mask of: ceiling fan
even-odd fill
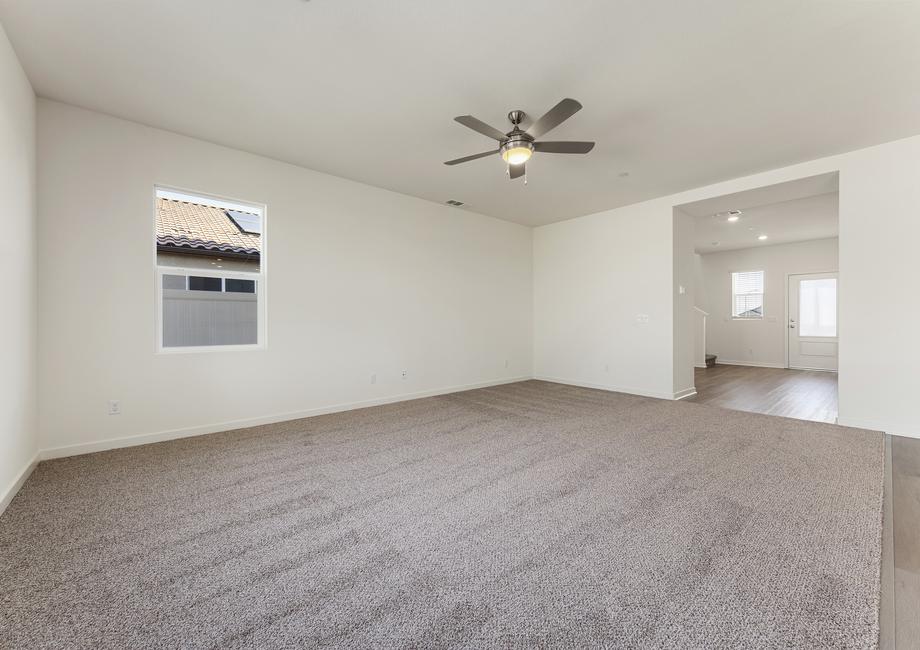
[[[554,129],[581,109],[582,105],[574,99],[565,98],[536,121],[526,131],[519,128],[525,117],[524,111],[514,110],[507,115],[514,128],[508,133],[504,133],[474,117],[469,115],[459,116],[454,118],[458,123],[500,142],[500,148],[444,162],[447,165],[455,165],[499,153],[508,165],[509,178],[516,179],[526,174],[525,164],[531,157],[534,152],[572,154],[586,154],[593,149],[596,143],[575,141],[537,142],[536,139]]]

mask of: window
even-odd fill
[[[764,285],[764,271],[751,271],[749,272],[732,272],[732,319],[763,319]]]
[[[157,297],[157,350],[162,351],[191,351],[252,348],[264,345],[265,311],[264,206],[251,205],[217,198],[157,188],[155,201]]]
[[[837,278],[825,278],[812,280],[801,280],[799,284],[799,335],[809,337],[837,337]]]

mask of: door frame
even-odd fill
[[[791,369],[789,354],[789,317],[790,315],[789,302],[790,295],[789,288],[790,281],[792,277],[797,276],[823,274],[837,274],[837,297],[838,327],[837,346],[838,344],[838,370],[810,369],[810,371],[821,372],[830,372],[839,373],[840,330],[839,325],[840,289],[840,285],[839,270],[813,271],[789,273],[785,273],[784,304],[784,333],[785,369]]]

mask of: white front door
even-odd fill
[[[837,273],[789,275],[788,300],[788,367],[803,369],[838,370],[837,294]]]

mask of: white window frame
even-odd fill
[[[152,214],[151,222],[155,292],[155,354],[177,354],[248,351],[258,351],[267,349],[267,293],[266,250],[268,223],[267,216],[267,206],[249,201],[239,200],[192,190],[156,184],[153,191]],[[157,263],[156,226],[157,195],[161,191],[176,192],[196,197],[258,209],[262,216],[262,227],[259,264],[260,270],[256,272],[209,269],[190,267],[162,266]],[[200,346],[181,346],[167,347],[163,345],[163,275],[180,275],[206,277],[233,278],[252,280],[256,281],[257,321],[257,342],[253,344],[243,344]]]
[[[766,296],[767,282],[765,269],[750,269],[752,270],[732,271],[729,273],[730,295],[730,314],[731,320],[742,322],[748,321],[755,322],[766,320]],[[735,275],[746,273],[760,273],[763,279],[761,296],[762,298],[762,309],[760,317],[741,317],[735,315],[735,296],[744,294],[735,294]]]

